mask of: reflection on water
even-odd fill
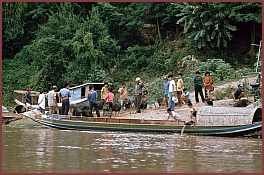
[[[3,127],[2,132],[2,172],[38,172],[42,173],[47,172],[67,172],[71,173],[76,172],[82,173],[87,172],[143,173],[198,173],[243,172],[256,173],[262,172],[262,140],[251,138],[230,138],[199,136],[195,136],[175,134],[147,134],[123,132],[80,131],[66,131],[51,129],[19,129]]]

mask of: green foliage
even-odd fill
[[[93,82],[113,82],[113,79],[110,77],[103,77],[103,72],[100,70],[96,70],[96,69],[94,70],[90,73],[88,74],[87,79],[84,80],[84,83]]]
[[[3,40],[6,42],[10,41],[15,40],[23,36],[24,30],[23,28],[25,23],[24,23],[23,19],[22,21],[24,11],[27,7],[27,3],[15,2],[6,2],[2,4],[3,9],[2,13],[3,17]]]
[[[165,74],[178,74],[177,63],[187,55],[193,55],[201,61],[198,63],[188,62],[188,70],[184,71],[185,87],[193,89],[192,81],[196,70],[204,71],[210,71],[213,76],[214,82],[218,82],[240,77],[244,70],[236,72],[232,66],[243,67],[243,55],[247,53],[247,48],[250,48],[250,43],[238,52],[243,54],[228,55],[224,47],[228,45],[232,51],[233,46],[228,44],[235,34],[239,33],[239,26],[237,32],[235,25],[240,26],[256,23],[256,30],[260,30],[257,23],[261,23],[261,3],[168,3],[158,3],[150,2],[138,3],[134,2],[124,3],[109,2],[77,3],[56,3],[52,2],[22,3],[12,2],[3,4],[3,102],[13,101],[12,95],[13,89],[24,89],[29,86],[37,91],[44,87],[49,89],[51,85],[56,84],[59,88],[66,81],[72,84],[78,84],[85,81],[99,82],[106,81],[112,82],[115,87],[124,82],[134,84],[134,78],[139,76],[146,81],[150,91],[149,100],[153,101],[157,97],[162,95],[162,81],[159,77]],[[253,71],[253,62],[249,65],[244,65]],[[183,37],[183,25],[185,26],[184,34],[190,38]],[[146,42],[147,38],[152,38],[151,42]],[[260,38],[256,32],[256,39]],[[260,62],[258,72],[262,66]],[[201,49],[197,53],[197,47]],[[242,40],[248,41],[241,36]],[[234,39],[238,41],[235,35]],[[129,89],[133,92],[133,88]]]
[[[150,61],[151,61],[151,57],[154,53],[156,49],[156,46],[151,46],[141,47],[137,45],[136,46],[130,47],[128,47],[125,51],[125,55],[124,59],[121,64],[117,65],[123,70],[124,67],[126,69],[126,73],[122,74],[123,75],[128,77],[127,72],[133,72],[134,74],[138,74],[143,71],[146,71],[146,67],[147,68]],[[124,76],[123,78],[125,78]]]
[[[164,76],[156,78],[151,82],[149,83],[145,83],[145,85],[148,89],[148,93],[147,98],[148,103],[151,104],[155,103],[159,98],[163,97],[163,78]]]
[[[229,87],[227,88],[226,88],[220,91],[217,91],[213,92],[213,94],[215,98],[215,100],[222,100],[226,98],[232,98],[231,93],[235,91],[235,89],[230,87]]]
[[[261,23],[262,21],[262,3],[260,2],[240,2],[238,3],[234,3],[232,10],[230,14],[230,17],[235,19],[240,22],[252,22]]]
[[[13,106],[14,104],[14,90],[26,90],[27,87],[30,87],[29,81],[31,78],[33,69],[31,68],[33,67],[28,64],[28,59],[18,59],[14,60],[3,60],[2,65],[2,72],[3,70],[2,79],[2,101],[4,106]]]
[[[195,73],[196,71],[200,71],[201,72],[201,76],[204,77],[205,73],[205,72],[209,72],[213,79],[213,83],[215,84],[221,82],[233,79],[241,78],[242,75],[245,75],[246,72],[249,72],[249,69],[241,69],[237,71],[234,70],[229,63],[224,62],[222,59],[209,59],[204,62],[200,61],[201,62],[196,63],[192,61],[187,61],[187,67],[189,68],[182,72],[183,74],[184,86],[188,89],[193,89],[193,78],[195,77]]]
[[[34,66],[38,67],[41,72],[36,80],[38,82],[44,79],[43,84],[38,84],[43,87],[46,81],[47,82],[61,86],[65,81],[73,83],[78,83],[85,79],[88,79],[89,72],[98,69],[109,71],[116,62],[115,58],[118,52],[119,48],[114,40],[110,38],[105,27],[99,17],[97,8],[93,8],[91,15],[91,17],[85,20],[74,14],[73,11],[74,6],[70,3],[61,3],[58,9],[58,12],[53,13],[46,24],[40,26],[38,31],[36,40],[34,40],[32,44],[33,48],[29,53],[34,56]]]
[[[207,47],[212,48],[216,48],[227,47],[227,43],[233,38],[231,32],[238,30],[235,25],[231,25],[231,21],[229,18],[229,12],[231,8],[232,8],[230,4],[224,3],[182,3],[185,5],[175,3],[175,8],[181,8],[182,13],[175,15],[181,18],[176,22],[179,24],[185,22],[187,22],[184,32],[195,44],[198,49]]]

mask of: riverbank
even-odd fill
[[[165,109],[164,106],[158,107],[158,104],[152,104],[148,106],[146,110],[142,110],[141,113],[135,114],[135,111],[121,111],[120,114],[113,114],[113,117],[124,118],[141,119],[150,120],[148,119],[163,120],[167,120],[168,116],[168,114]],[[217,86],[215,86],[213,94],[213,99],[215,99],[214,97],[214,93],[219,93],[224,90],[231,88],[236,89],[238,84],[243,84],[243,79],[240,80],[224,84]],[[181,120],[185,121],[189,121],[190,119],[190,109],[187,104],[185,104],[181,106],[183,107],[175,107],[175,112],[181,116]],[[226,96],[223,100],[213,100],[213,105],[216,106],[231,106],[233,107],[236,102],[231,98],[231,94],[228,95],[230,96]],[[200,102],[198,103],[193,102],[193,106],[198,112],[201,107],[206,105],[205,103],[201,102],[200,96],[199,98]],[[254,83],[256,81],[256,77],[249,77],[251,78],[247,78],[247,80],[246,84],[249,85],[250,83]],[[247,98],[251,103],[248,107],[253,107],[254,100],[252,96],[250,96]],[[195,97],[194,92],[191,92],[192,101],[195,101]],[[260,108],[262,108],[262,105],[259,105]],[[169,120],[173,120],[171,117]]]
[[[114,111],[112,117],[122,118],[133,119],[155,120],[167,120],[168,116],[168,114],[165,109],[164,106],[159,107],[157,103],[153,104],[148,105],[147,109],[143,110],[139,113],[136,114],[134,110],[129,110],[125,111],[121,110],[119,114],[118,112],[117,115]],[[190,119],[190,109],[187,104],[182,105],[182,107],[177,107],[176,105],[175,112],[181,116],[181,120],[184,121],[189,121]],[[242,84],[242,80],[238,80],[240,81],[237,81],[216,86],[213,93],[220,92],[228,88],[237,88],[237,84]],[[222,100],[214,100],[213,103],[214,106],[232,106],[236,103],[229,95],[228,97],[224,97],[226,98]],[[20,126],[33,122],[27,119],[19,119],[21,120],[13,121],[7,125],[12,126]],[[206,104],[202,102],[198,103],[193,102],[193,107],[197,110],[195,111],[199,111],[201,107],[206,105]],[[255,82],[256,77],[252,77],[247,79],[247,84]],[[253,103],[254,101],[253,97],[249,97],[248,99],[251,103],[248,107],[253,107]],[[194,93],[195,92],[191,92],[191,94],[193,101],[195,100]],[[101,112],[101,117],[104,117],[102,110]],[[169,120],[173,120],[171,117]],[[262,108],[261,104],[259,107]],[[96,116],[95,113],[94,116]]]

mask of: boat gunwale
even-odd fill
[[[256,123],[248,125],[236,126],[232,126],[227,128],[226,126],[220,126],[223,128],[216,127],[215,128],[208,131],[208,126],[199,126],[199,128],[194,127],[190,127],[184,132],[186,133],[194,135],[198,135],[219,136],[242,136],[251,133],[252,129],[254,132],[263,130],[262,129],[262,122],[256,122]],[[63,123],[62,124],[58,123],[53,124],[52,120],[48,120],[48,121],[41,119],[35,119],[35,121],[46,126],[47,126],[58,129],[71,130],[94,130],[115,131],[127,131],[134,132],[132,131],[143,132],[147,132],[168,133],[180,133],[180,128],[171,128],[163,129],[165,128],[160,129],[154,128],[124,128],[106,127],[102,128],[101,125],[97,126],[88,126],[76,125],[68,127],[67,128],[67,124]],[[98,123],[96,124],[101,124],[105,125],[105,123]],[[79,127],[85,127],[83,128],[77,128]],[[236,128],[240,128],[239,130]],[[58,118],[57,121],[59,121]],[[243,133],[245,134],[240,134]]]
[[[86,120],[72,120],[68,119],[46,118],[42,118],[39,120],[44,120],[50,122],[54,121],[58,121],[57,123],[61,121],[63,122],[76,123],[81,123],[94,124],[111,125],[126,125],[145,126],[149,127],[150,126],[170,127],[182,127],[186,125],[182,124],[184,125],[169,125],[158,123],[159,124],[147,123],[126,123],[108,122],[106,121],[98,122]],[[233,128],[245,126],[250,126],[258,123],[262,123],[262,121],[258,122],[255,122],[251,124],[241,125],[209,125],[211,126],[205,125],[195,125],[191,127],[196,128],[198,128],[197,127],[205,129],[212,128],[216,128],[214,129],[221,128]],[[147,120],[150,121],[164,121],[162,120]],[[131,119],[134,120],[139,120],[144,121],[144,119]],[[173,122],[178,123],[177,121],[170,121],[168,122]],[[38,120],[40,119],[36,119],[34,120]],[[126,120],[128,119],[123,119]]]

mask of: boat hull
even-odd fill
[[[151,122],[147,121],[145,125],[143,120],[138,121],[131,119],[124,120],[116,119],[102,118],[98,121],[94,121],[94,119],[87,119],[87,117],[82,117],[86,120],[70,119],[66,119],[46,118],[40,117],[42,118],[29,117],[34,121],[46,126],[59,129],[70,130],[93,130],[116,131],[142,132],[170,133],[179,133],[195,135],[221,136],[231,137],[242,136],[254,133],[262,130],[262,122],[257,122],[250,125],[236,126],[187,126],[181,123],[174,121],[158,121],[160,122],[155,121]],[[115,123],[111,122],[115,121]],[[136,123],[132,123],[132,121]],[[152,124],[157,123],[159,124]]]

